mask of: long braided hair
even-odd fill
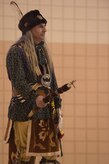
[[[36,73],[38,75],[42,74],[41,73],[38,63],[37,55],[35,49],[33,37],[31,31],[27,31],[29,32],[25,32],[27,33],[21,37],[20,40],[15,43],[16,44],[18,43],[24,50],[29,63],[32,71],[33,71],[33,72],[36,77]],[[44,49],[45,55],[48,61],[48,65],[49,71],[53,71],[53,66],[51,58],[48,54],[48,50],[46,42],[44,42]],[[14,6],[15,11],[17,11],[18,16],[20,20],[22,18],[23,14],[18,5],[15,1],[11,1],[10,4],[13,8]]]
[[[37,53],[35,49],[35,45],[31,31],[27,31],[29,32],[25,32],[27,33],[21,37],[15,44],[17,44],[21,46],[24,50],[26,57],[31,68],[31,69],[36,77],[37,74],[38,76],[42,74],[41,73],[39,66],[37,55],[36,53]],[[45,57],[46,57],[48,62],[48,66],[49,72],[52,72],[53,70],[53,66],[51,58],[49,54],[47,53],[49,52],[48,49],[46,42],[44,42],[43,48],[45,53]]]

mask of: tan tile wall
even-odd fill
[[[102,164],[103,159],[105,162],[109,160],[109,109],[108,111],[109,105],[109,87],[108,83],[109,79],[109,72],[108,68],[109,64],[108,50],[104,57],[97,51],[100,49],[104,49],[105,52],[108,46],[101,45],[97,45],[95,50],[95,45],[85,45],[86,50],[84,54],[85,55],[81,55],[81,50],[85,46],[81,44],[62,44],[52,43],[54,44],[49,44],[49,48],[50,46],[52,51],[56,74],[59,82],[59,86],[74,79],[77,79],[76,85],[76,89],[73,88],[68,92],[62,95],[63,101],[63,108],[64,122],[63,126],[65,134],[63,141],[63,146],[64,156],[62,160],[62,164],[67,164],[67,160],[69,160],[71,164],[74,161],[75,164],[79,164],[81,160],[81,164],[91,164],[91,162],[96,163]],[[6,129],[7,115],[7,111],[8,105],[11,95],[11,87],[7,77],[5,66],[5,59],[6,49],[3,47],[8,47],[12,42],[0,42],[0,45],[5,45],[0,47],[1,57],[0,68],[1,72],[0,81],[0,104],[1,108],[0,113],[0,138],[2,141],[5,127]],[[0,155],[2,160],[5,164],[5,160],[7,160],[7,146],[0,142],[1,146],[0,147]],[[72,46],[75,53],[72,55],[68,55],[66,51],[58,53],[57,51],[62,45],[67,51],[67,48],[72,51]],[[91,56],[88,52],[87,49],[90,49]]]
[[[63,148],[64,156],[61,160],[63,164],[101,164],[108,164],[109,158],[109,83],[109,13],[109,0],[61,0],[57,1],[51,0],[34,0],[28,1],[16,0],[24,13],[28,10],[37,8],[41,10],[48,20],[48,26],[47,38],[54,63],[57,78],[60,86],[65,83],[75,79],[77,80],[75,89],[73,88],[68,92],[62,95],[63,101],[63,108],[64,121],[63,126],[65,134],[63,141]],[[6,53],[12,42],[19,38],[20,33],[17,29],[17,22],[18,24],[17,14],[10,8],[8,0],[0,0],[0,163],[5,164],[7,163],[8,146],[2,143],[7,121],[7,110],[11,94],[11,87],[7,76],[5,64]]]

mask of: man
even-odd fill
[[[32,10],[24,15],[19,22],[18,26],[22,33],[21,37],[16,43],[12,45],[7,55],[6,63],[9,80],[11,81],[12,87],[12,98],[9,107],[8,117],[12,122],[12,127],[10,131],[10,137],[8,141],[9,143],[9,160],[8,164],[35,164],[35,157],[32,156],[42,155],[42,158],[39,164],[59,164],[56,157],[60,155],[60,135],[59,126],[60,114],[59,110],[61,106],[61,100],[59,96],[55,97],[50,97],[49,102],[44,102],[44,98],[49,94],[57,91],[57,84],[51,59],[48,53],[47,47],[45,41],[45,37],[47,20],[44,18],[38,10]]]

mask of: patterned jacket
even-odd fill
[[[8,76],[10,81],[11,81],[12,87],[12,96],[9,107],[8,116],[8,117],[14,121],[25,121],[29,119],[28,116],[29,112],[34,108],[36,108],[35,100],[38,95],[37,90],[33,90],[31,86],[37,83],[41,83],[40,82],[41,77],[37,76],[35,77],[32,71],[28,62],[24,51],[22,47],[20,47],[17,45],[13,45],[8,52],[6,60],[6,64]],[[36,120],[37,119],[47,118],[50,116],[50,112],[48,108],[46,106],[44,111],[43,109],[38,110],[34,116]],[[54,91],[58,90],[57,89],[57,84],[54,72],[53,70],[50,75],[51,77],[51,89]],[[61,100],[59,96],[55,98],[54,99],[54,104],[56,109],[59,109],[61,106]],[[45,56],[43,53],[41,58],[40,56],[39,65],[41,65],[41,59],[43,60]],[[36,50],[37,52],[37,56],[38,54],[38,46]],[[45,63],[43,62],[42,62],[43,64]]]

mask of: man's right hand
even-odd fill
[[[42,108],[47,107],[45,106],[48,104],[44,103],[43,98],[44,100],[44,96],[39,95],[36,99],[36,103],[37,107]]]

